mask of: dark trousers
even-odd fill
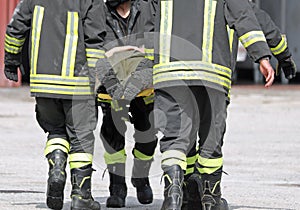
[[[48,98],[36,97],[36,118],[40,126],[44,131],[48,133],[48,140],[56,138],[61,138],[67,140],[70,144],[70,154],[77,153],[86,153],[93,154],[94,150],[94,143],[95,139],[94,136],[93,131],[96,127],[97,122],[95,101],[94,99],[88,100],[74,100],[60,99]]]
[[[105,102],[101,102],[101,105],[103,113],[103,121],[100,135],[105,149],[110,155],[124,149],[125,145],[125,133],[127,129],[124,119],[130,119],[130,121],[133,125],[135,130],[134,135],[135,144],[134,148],[145,155],[149,156],[153,156],[157,143],[156,130],[154,129],[153,116],[153,103],[148,104],[146,105],[142,97],[137,97],[130,102],[130,106],[127,102],[120,100],[119,102],[118,100],[119,106],[122,110],[116,110],[112,108],[110,104]]]
[[[197,139],[199,143],[199,157],[210,159],[222,158],[222,153],[223,137],[225,132],[227,112],[227,100],[225,93],[220,91],[202,86],[179,86],[159,89],[155,90],[155,120],[157,127],[165,135],[160,141],[161,152],[163,153],[170,150],[175,150],[180,151],[186,155],[190,154],[191,157],[197,152],[195,147]],[[167,156],[169,158],[179,158]]]

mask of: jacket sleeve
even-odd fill
[[[17,6],[14,11],[13,15],[8,25],[7,26],[5,37],[5,42],[4,46],[5,52],[5,57],[4,61],[5,65],[17,65],[17,66],[21,64],[21,51],[26,39],[26,35],[29,30],[30,30],[31,24],[32,13],[29,6],[30,2],[30,0],[22,0]]]
[[[84,26],[84,35],[86,50],[86,55],[89,67],[95,67],[98,59],[104,58],[104,54],[105,52],[103,48],[105,35],[106,35],[105,26],[105,22],[104,7],[103,3],[104,4],[102,0],[93,0],[92,5],[89,9],[85,18],[83,28]]]
[[[281,34],[280,30],[275,24],[268,14],[263,10],[259,8],[253,3],[251,3],[254,12],[266,38],[268,45],[271,50],[272,54],[276,57],[277,60],[283,60],[291,56],[291,54],[288,48],[287,42],[285,38],[286,37]]]
[[[260,58],[267,57],[271,57],[271,53],[267,44],[266,39],[262,30],[258,22],[254,12],[248,0],[225,0],[224,8],[225,16],[227,22],[230,28],[234,29],[237,33],[239,39],[243,45],[247,50],[250,58],[256,62],[258,62]]]

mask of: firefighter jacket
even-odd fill
[[[95,66],[97,59],[104,57],[103,45],[105,30],[103,4],[103,0],[74,0],[70,1],[60,0],[24,0],[19,3],[7,28],[5,39],[5,64],[16,64],[20,58],[20,53],[27,34],[29,33],[30,81],[30,85],[31,95],[37,97],[63,98],[64,99],[92,97],[92,93],[90,81],[90,69]]]
[[[105,8],[106,20],[106,27],[107,35],[105,39],[105,49],[109,50],[115,47],[124,46],[128,45],[140,47],[145,47],[146,57],[153,60],[153,35],[154,27],[155,3],[151,0],[132,0],[131,10],[128,19],[125,20],[119,16],[115,9],[111,8],[106,4]]]
[[[153,82],[155,88],[159,88],[182,85],[202,85],[213,88],[228,94],[231,87],[232,61],[232,44],[228,32],[228,27],[235,30],[240,40],[253,60],[257,61],[261,58],[267,56],[271,56],[265,37],[257,20],[251,6],[247,0],[192,0],[188,2],[180,0],[161,0],[158,8],[157,19],[155,30],[161,32],[155,43],[155,64],[153,72]]]
[[[256,6],[256,4],[252,2],[250,2],[251,5],[258,21],[266,38],[267,43],[274,57],[279,61],[284,60],[289,57],[291,56],[291,54],[288,48],[286,37],[282,34],[281,34],[280,30],[275,24],[268,14],[263,10]],[[229,32],[230,42],[231,43],[233,44],[232,48],[233,60],[233,67],[235,67],[237,54],[238,44],[237,39],[238,41],[238,37],[236,33],[233,29],[231,29],[227,32]],[[230,41],[233,40],[235,41]]]

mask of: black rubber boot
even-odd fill
[[[208,174],[202,174],[203,186],[203,195],[201,201],[202,199],[202,209],[205,210],[229,210],[229,207],[226,200],[223,198],[221,198],[221,189],[220,185],[221,177],[221,171],[215,173],[210,175]]]
[[[201,178],[199,174],[193,174],[185,180],[184,192],[184,196],[182,210],[202,210],[202,208],[201,199],[203,194],[202,189],[202,183]]]
[[[110,178],[110,184],[109,188],[110,194],[106,202],[106,207],[113,208],[120,208],[125,207],[127,192],[127,188],[125,180],[125,164],[121,163],[116,163],[118,164],[112,164],[108,165],[109,174]]]
[[[150,185],[148,175],[149,177],[149,172],[153,159],[144,161],[139,159],[135,158],[132,172],[132,176],[131,181],[134,187],[136,188],[137,196],[138,201],[142,204],[149,204],[153,202],[153,193]]]
[[[164,199],[163,204],[161,210],[181,210],[183,194],[182,185],[183,187],[183,179],[184,173],[180,166],[178,165],[174,165],[169,167],[164,171],[164,180],[165,184],[164,193]]]
[[[101,210],[100,205],[96,200],[95,202],[91,194],[91,178],[93,170],[90,164],[87,166],[79,168],[75,168],[71,170],[71,178],[72,186],[71,199],[72,197],[71,206],[71,210]]]
[[[46,201],[47,205],[50,209],[59,210],[63,208],[64,190],[65,185],[66,181],[66,173],[65,169],[67,161],[67,154],[62,151],[58,149],[53,151],[46,156],[48,160],[49,164],[49,168],[47,186],[47,199]]]

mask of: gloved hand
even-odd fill
[[[21,73],[24,74],[24,71],[22,65],[21,66],[13,65],[5,65],[4,72],[5,75],[7,79],[17,82],[18,80],[18,69],[20,66]]]
[[[143,90],[153,86],[152,83],[153,83],[152,68],[145,68],[145,69],[138,71],[134,72],[128,80],[125,86],[124,95],[124,99],[131,101],[133,99]]]
[[[122,98],[123,96],[124,90],[123,86],[119,83],[116,83],[107,87],[106,88],[107,93],[111,96],[113,100],[118,100]]]
[[[278,62],[278,63],[277,67],[276,72],[278,76],[280,70],[282,69],[284,74],[287,79],[291,79],[295,77],[296,76],[297,68],[295,63],[292,58],[293,57],[290,57],[286,59]]]

